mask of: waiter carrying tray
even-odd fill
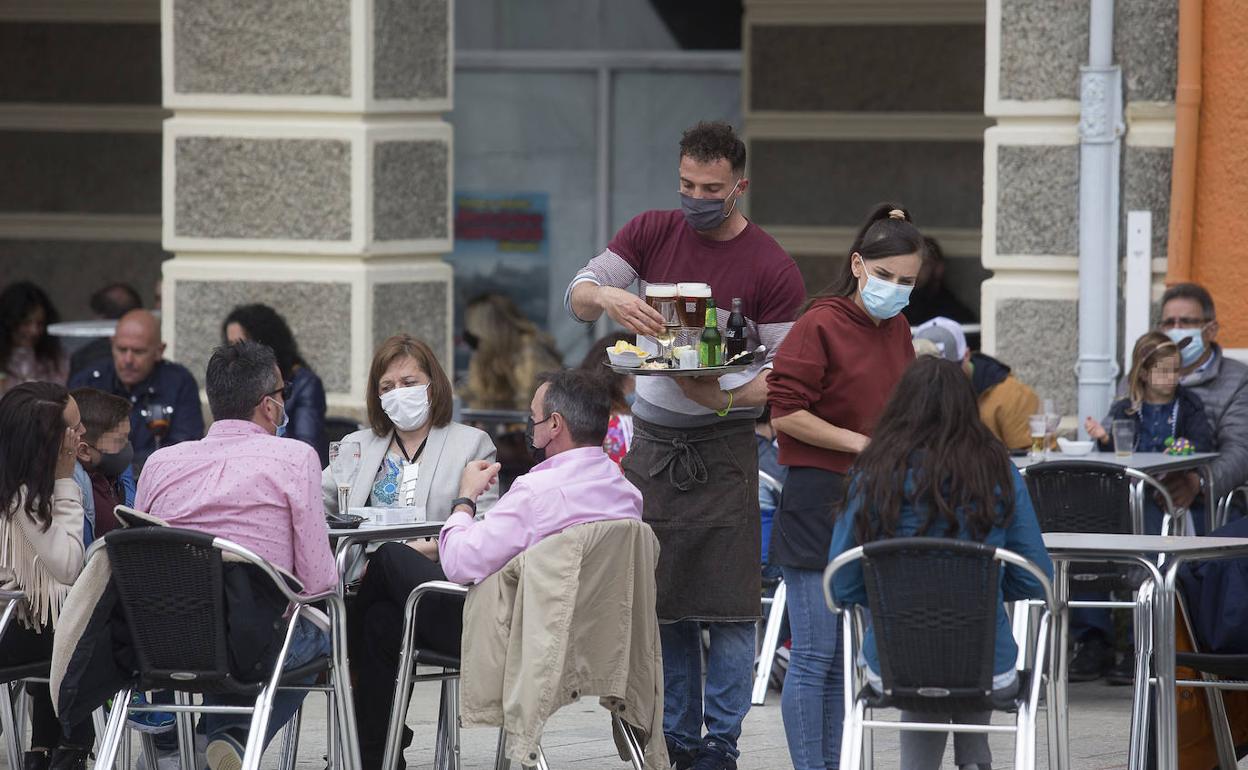
[[[766,402],[769,365],[805,300],[805,288],[796,264],[774,239],[743,215],[738,204],[747,191],[746,147],[727,123],[700,123],[682,134],[679,158],[680,209],[647,211],[635,217],[571,280],[564,302],[577,321],[593,322],[604,313],[637,335],[662,335],[664,317],[628,288],[636,281],[643,296],[646,284],[692,282],[708,283],[718,307],[728,307],[738,297],[753,336],[746,348],[766,345],[766,361],[722,377],[637,377],[633,442],[622,466],[627,479],[643,493],[643,517],[661,541],[657,600],[665,678],[664,732],[675,768],[735,769],[742,722],[749,709],[755,646],[755,622],[760,616],[760,529],[754,421]],[[700,626],[708,627],[711,641],[703,695]],[[721,313],[718,320],[722,333],[728,314]]]

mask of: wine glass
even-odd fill
[[[350,484],[358,470],[361,458],[361,446],[359,442],[351,441],[331,442],[329,448],[330,468],[338,489],[339,514],[348,514]]]
[[[160,447],[170,428],[170,414],[173,409],[158,401],[147,401],[141,413],[147,427],[156,439],[156,447]]]

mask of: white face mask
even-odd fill
[[[397,388],[381,395],[380,400],[383,409],[399,431],[415,431],[424,426],[429,417],[430,405],[428,395],[429,385],[417,385],[412,387]]]

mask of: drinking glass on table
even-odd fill
[[[329,449],[329,455],[331,471],[337,485],[338,493],[339,514],[348,514],[350,484],[358,469],[361,458],[361,446],[359,442],[349,441],[331,442]]]
[[[1136,426],[1133,420],[1114,420],[1111,427],[1111,432],[1115,450],[1115,455],[1119,457],[1128,457],[1132,455],[1136,441]]]
[[[1061,415],[1057,412],[1052,399],[1046,399],[1044,402],[1044,413],[1046,420],[1046,429],[1044,439],[1044,449],[1047,454],[1055,442],[1057,430],[1060,426],[1061,419]]]
[[[693,336],[696,344],[696,335],[700,335],[705,322],[707,304],[712,295],[710,286],[705,283],[677,283],[679,299],[678,312],[683,333]]]
[[[144,419],[147,427],[154,437],[158,448],[162,445],[170,427],[170,416],[171,408],[158,401],[148,401],[141,411],[141,415]]]
[[[1031,440],[1030,459],[1035,460],[1040,460],[1044,458],[1046,436],[1047,432],[1047,417],[1043,414],[1032,415],[1028,418],[1029,430]]]
[[[660,345],[659,357],[670,362],[672,355],[671,346],[681,327],[678,290],[677,285],[670,283],[655,283],[646,285],[645,295],[647,303],[662,316],[664,325],[661,333],[654,337]]]

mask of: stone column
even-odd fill
[[[236,304],[264,301],[286,317],[306,359],[324,380],[332,414],[361,414],[367,370],[375,344],[394,332],[407,331],[429,342],[445,364],[450,362],[451,268],[438,257],[451,250],[451,126],[441,119],[452,103],[451,0],[161,0],[163,103],[174,115],[164,123],[162,208],[163,245],[175,258],[164,264],[164,334],[169,354],[201,378],[212,348],[220,342],[222,320]]]
[[[983,347],[1013,367],[1017,375],[1044,397],[1053,398],[1063,415],[1076,413],[1075,365],[1078,357],[1078,266],[1079,100],[1080,66],[1088,61],[1088,0],[987,0],[985,114],[998,122],[984,134],[984,204],[982,258],[984,267],[996,273],[982,288]],[[1122,161],[1119,258],[1126,252],[1125,221],[1128,210],[1146,209],[1152,211],[1154,299],[1160,296],[1165,269],[1177,48],[1177,1],[1144,4],[1116,3],[1114,59],[1122,67],[1127,125]],[[1129,358],[1132,339],[1119,343],[1119,356]]]

